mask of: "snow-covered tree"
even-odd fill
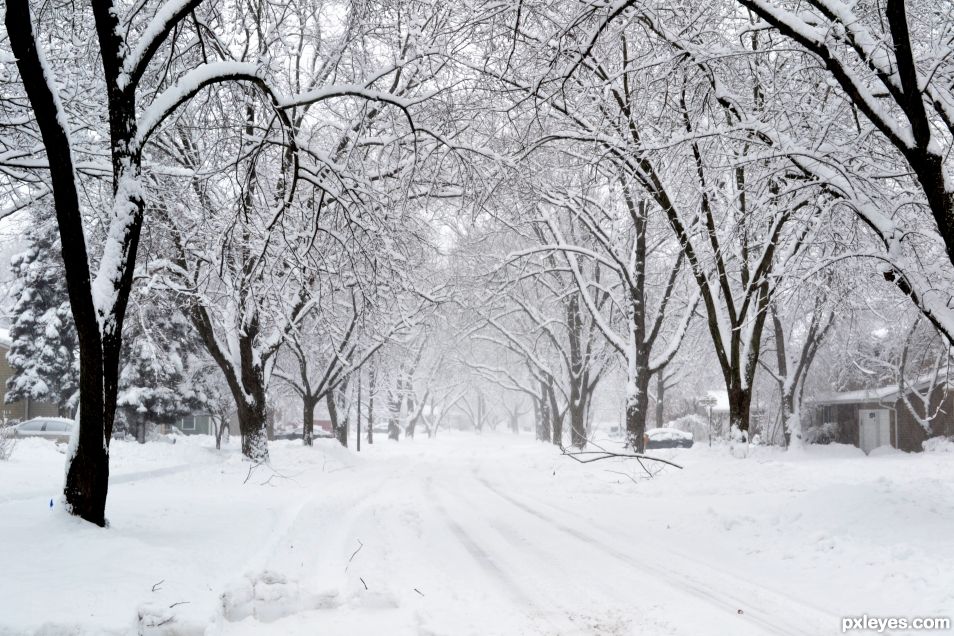
[[[63,415],[67,415],[79,386],[78,345],[76,332],[70,310],[66,281],[58,248],[59,238],[52,218],[35,213],[27,237],[27,249],[11,258],[11,268],[13,276],[10,340],[11,344],[7,359],[14,373],[7,381],[6,399],[8,403],[24,399],[49,401],[57,405]]]
[[[123,351],[123,361],[120,373],[117,407],[127,424],[127,431],[132,429],[138,441],[144,444],[148,425],[172,424],[197,409],[205,406],[202,394],[191,381],[190,358],[194,358],[197,343],[194,331],[184,315],[172,307],[160,305],[154,302],[138,302],[136,308],[132,310],[124,337],[126,341]]]

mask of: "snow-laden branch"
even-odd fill
[[[202,0],[170,0],[157,10],[147,26],[139,36],[136,46],[126,55],[118,81],[119,89],[124,90],[128,86],[136,86],[155,54],[172,30],[186,17],[201,4]]]

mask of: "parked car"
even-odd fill
[[[273,437],[274,440],[303,440],[303,429],[298,429],[293,431],[276,432]],[[333,434],[317,426],[314,426],[312,434],[313,439],[326,438],[332,438]]]
[[[53,440],[58,443],[67,443],[71,436],[75,422],[69,419],[61,418],[34,418],[3,430],[5,435],[17,438],[36,437]]]
[[[645,431],[645,448],[650,449],[673,448],[688,448],[693,446],[693,436],[691,433],[672,428],[653,428]]]

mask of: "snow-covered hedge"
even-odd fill
[[[815,426],[806,426],[803,430],[803,438],[807,443],[814,444],[828,444],[837,441],[840,433],[840,424],[837,422],[825,422]]]

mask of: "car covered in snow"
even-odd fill
[[[14,426],[7,427],[4,431],[5,436],[17,438],[35,437],[53,440],[58,443],[65,443],[69,441],[75,422],[69,419],[63,418],[44,417],[31,419]]]
[[[648,449],[673,448],[688,448],[693,446],[693,434],[673,428],[653,428],[645,431],[645,447]]]

